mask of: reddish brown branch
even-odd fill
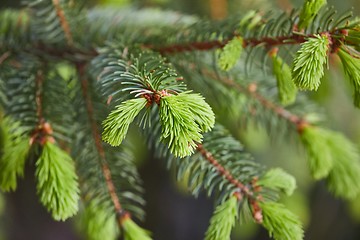
[[[241,193],[249,197],[253,196],[253,194],[249,189],[249,188],[239,181],[233,177],[233,175],[226,169],[214,158],[212,154],[205,149],[202,144],[198,144],[197,147],[197,151],[211,164],[217,169],[217,171],[233,185],[241,191]]]
[[[183,52],[194,51],[194,50],[203,51],[209,50],[217,48],[223,48],[232,38],[221,41],[195,42],[188,43],[182,44],[176,44],[163,47],[157,47],[149,45],[144,47],[153,49],[163,54],[170,54]],[[313,36],[313,34],[306,36],[293,34],[288,36],[269,37],[257,38],[245,38],[243,41],[243,47],[250,46],[254,47],[262,44],[266,47],[271,47],[280,45],[299,44],[305,42],[307,37]],[[237,35],[233,36],[237,38]]]
[[[36,87],[35,85],[36,91],[35,95],[36,109],[36,114],[38,118],[38,123],[40,124],[43,120],[43,115],[42,96],[42,92],[43,88],[44,76],[42,70],[38,70],[36,74]]]
[[[247,89],[229,78],[222,77],[218,77],[206,70],[202,70],[203,74],[207,75],[223,83],[228,86],[248,95],[256,100],[260,103],[266,108],[272,111],[282,118],[293,124],[297,129],[300,134],[304,127],[311,124],[305,119],[299,116],[292,113],[281,106],[277,105],[264,97],[257,90],[257,86],[254,84],[250,84]]]
[[[233,195],[240,201],[243,197],[244,196],[248,199],[251,206],[254,219],[257,223],[261,223],[262,221],[262,213],[258,203],[258,198],[254,196],[254,193],[246,186],[238,180],[223,166],[217,161],[211,153],[204,148],[202,144],[198,144],[197,146],[197,150],[210,164],[214,166],[219,173],[221,175],[230,183],[238,189],[239,189],[239,192],[237,192]],[[260,196],[262,195],[258,195],[258,197]]]
[[[56,13],[59,18],[60,23],[65,35],[68,45],[71,46],[73,45],[73,40],[71,32],[69,25],[69,24],[66,18],[63,10],[61,6],[60,5],[60,0],[52,0],[53,3],[55,7],[56,11]]]
[[[87,112],[91,127],[92,132],[92,136],[95,142],[95,146],[100,157],[101,161],[100,161],[102,172],[104,176],[109,194],[114,206],[116,212],[118,216],[118,220],[120,227],[124,217],[128,216],[128,213],[123,209],[119,199],[117,195],[115,186],[112,179],[111,171],[107,163],[104,149],[102,143],[101,136],[99,131],[98,126],[94,118],[94,109],[93,104],[88,92],[88,81],[85,74],[85,64],[78,64],[77,66],[81,84],[82,92],[85,101],[86,107]]]

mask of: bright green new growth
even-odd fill
[[[210,106],[205,102],[205,98],[199,94],[188,94],[192,91],[187,91],[189,92],[184,92],[177,95],[177,100],[183,103],[183,104],[187,104],[189,109],[192,113],[194,117],[195,122],[200,126],[201,131],[206,132],[210,131],[214,126],[215,122],[215,116]]]
[[[273,72],[277,80],[277,84],[279,95],[279,99],[282,104],[286,106],[295,102],[297,93],[297,88],[292,80],[292,76],[290,67],[285,63],[283,61],[279,56],[274,55],[272,58],[273,60]]]
[[[219,49],[218,63],[219,67],[224,70],[227,71],[234,67],[234,66],[239,59],[241,55],[243,48],[243,38],[238,36],[236,37],[235,37],[231,40],[220,50]]]
[[[149,240],[153,239],[150,236],[150,232],[138,226],[131,218],[128,218],[124,220],[122,224],[122,228],[124,232],[124,240]]]
[[[360,108],[360,59],[353,57],[347,52],[342,48],[340,48],[338,52],[338,55],[340,58],[346,75],[349,79],[354,88],[354,97],[353,95],[354,101],[354,105],[359,108]]]
[[[294,177],[283,170],[279,168],[274,168],[266,172],[264,176],[262,176],[258,182],[259,185],[262,186],[272,189],[284,192],[285,194],[289,196],[293,193],[296,188],[296,181]]]
[[[119,230],[116,221],[115,215],[112,210],[112,209],[106,206],[95,198],[93,199],[86,205],[81,217],[81,227],[84,231],[88,240],[103,240],[105,235],[108,240],[116,240],[119,234]]]
[[[333,162],[333,167],[329,174],[328,178],[326,179],[329,190],[334,193],[335,196],[342,197],[349,199],[354,199],[360,192],[360,183],[359,179],[360,173],[360,169],[359,154],[356,146],[349,140],[342,135],[338,133],[333,133],[330,138],[328,142],[329,146],[332,150]]]
[[[337,196],[352,199],[360,192],[360,182],[358,178],[360,175],[360,168],[359,155],[356,146],[344,136],[342,134],[319,128],[311,127],[306,127],[303,131],[301,137],[304,144],[308,152],[309,158],[309,165],[315,179],[326,178],[327,184],[330,190]]]
[[[213,216],[211,217],[210,224],[207,231],[205,236],[205,240],[230,240],[231,231],[233,227],[238,216],[238,202],[237,197],[233,196],[225,202],[217,206]]]
[[[0,163],[0,184],[1,190],[6,191],[12,191],[16,190],[17,184],[17,176],[23,177],[25,163],[30,147],[29,139],[24,136],[19,123],[14,121],[9,118],[2,119],[0,124],[1,132],[1,137],[2,145]]]
[[[103,122],[103,128],[102,139],[110,144],[114,146],[119,146],[125,138],[129,127],[139,113],[145,106],[148,101],[144,98],[138,98],[134,99],[131,99],[123,102],[114,109]]]
[[[205,102],[203,97],[198,94],[193,94],[188,92],[184,92],[177,95],[163,96],[160,102],[160,117],[162,125],[162,131],[161,135],[164,140],[168,141],[170,151],[177,157],[184,157],[192,154],[198,143],[202,142],[202,136],[201,132],[209,131],[214,125],[214,115],[209,105]]]
[[[306,0],[304,3],[303,7],[301,10],[299,17],[298,29],[301,30],[307,27],[312,21],[318,12],[321,8],[323,6],[326,4],[326,0]]]
[[[299,240],[303,239],[303,232],[302,225],[298,218],[283,205],[279,203],[271,202],[260,202],[260,206],[262,210],[263,216],[263,221],[262,225],[268,230],[270,236],[277,240]]]
[[[304,90],[317,90],[320,85],[322,76],[324,75],[324,66],[327,61],[327,56],[329,48],[329,38],[325,35],[315,35],[314,37],[310,38],[304,43],[301,46],[300,50],[298,51],[294,60],[292,72],[292,78],[295,84],[299,89]]]
[[[309,126],[310,127],[305,127],[301,133],[301,140],[304,145],[307,152],[308,158],[308,162],[311,173],[314,179],[321,179],[326,177],[329,173],[333,167],[333,155],[331,147],[328,142],[330,131],[320,128],[313,127]]]
[[[55,220],[64,220],[76,214],[78,210],[79,192],[77,177],[73,161],[69,155],[54,144],[47,141],[43,147],[43,148],[40,156],[36,163],[37,190],[42,203],[52,215]]]

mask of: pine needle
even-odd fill
[[[304,90],[317,90],[320,85],[322,76],[324,75],[324,66],[327,61],[327,56],[329,49],[329,38],[325,35],[315,35],[314,37],[310,38],[304,43],[302,44],[300,49],[297,53],[293,63],[292,76],[294,82],[299,89]]]
[[[263,221],[262,225],[268,230],[270,237],[272,237],[276,240],[299,240],[303,239],[303,232],[302,225],[298,218],[283,205],[279,203],[271,202],[261,202],[260,205],[263,215]]]
[[[325,5],[327,1],[325,0],[306,0],[304,3],[303,7],[301,10],[299,17],[299,22],[298,26],[299,30],[301,30],[307,27],[312,21],[318,12],[321,8],[321,7]]]
[[[297,88],[292,80],[291,70],[289,66],[285,63],[283,61],[279,56],[274,55],[272,59],[273,59],[273,72],[277,80],[277,85],[279,93],[279,99],[282,104],[286,106],[295,102],[297,93]]]
[[[78,209],[79,193],[79,189],[73,161],[69,155],[54,144],[46,142],[39,158],[36,163],[37,190],[42,203],[52,215],[55,220],[61,220],[63,221],[77,213]]]
[[[205,236],[205,240],[230,240],[231,231],[235,224],[235,221],[238,216],[238,202],[237,198],[233,196],[223,203],[221,205],[217,206],[213,216],[211,217],[210,224],[207,231]]]
[[[122,226],[124,233],[124,240],[149,240],[153,239],[150,237],[150,232],[138,226],[131,218],[128,218],[123,221]]]
[[[29,139],[24,136],[19,122],[15,122],[9,118],[2,119],[0,124],[2,141],[2,145],[0,163],[0,186],[3,191],[12,191],[16,190],[17,186],[17,176],[23,177],[26,158],[30,149]]]
[[[296,188],[296,181],[294,177],[287,173],[283,170],[279,168],[273,168],[275,169],[271,169],[264,174],[264,176],[262,176],[258,182],[259,185],[262,186],[276,190],[282,191],[283,192],[290,197]]]
[[[88,240],[103,240],[105,235],[107,240],[114,240],[118,238],[119,232],[114,212],[112,211],[111,207],[107,206],[99,201],[99,200],[95,198],[90,201],[86,205],[81,217],[81,227],[84,231]]]
[[[329,135],[329,131],[321,128],[311,127],[311,126],[303,129],[301,136],[302,143],[303,143],[307,152],[308,157],[308,161],[311,173],[314,179],[321,179],[327,177],[329,173],[333,167],[333,156],[331,147],[328,143]]]
[[[243,38],[241,37],[235,37],[227,43],[223,48],[224,49],[219,50],[218,63],[219,67],[223,70],[227,71],[234,67],[237,62],[240,58],[241,54],[243,50]]]
[[[139,113],[145,106],[148,101],[144,98],[138,98],[134,99],[131,99],[123,102],[114,109],[103,122],[104,131],[103,129],[102,139],[110,144],[114,146],[119,146],[126,136],[129,127]]]

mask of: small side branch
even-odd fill
[[[69,24],[65,16],[64,11],[60,5],[60,0],[52,0],[54,6],[56,10],[56,13],[59,18],[60,23],[65,35],[67,42],[69,46],[73,46],[73,40]]]
[[[264,97],[256,90],[257,86],[254,84],[250,84],[247,89],[229,78],[221,77],[217,77],[213,74],[203,69],[203,74],[210,76],[226,85],[235,89],[238,91],[247,95],[258,101],[261,105],[275,113],[281,118],[286,120],[295,126],[300,134],[304,127],[310,125],[308,121],[301,117],[292,113],[281,106],[277,105]]]
[[[76,67],[78,67],[78,71],[80,78],[81,85],[83,97],[85,101],[86,107],[87,112],[91,127],[92,132],[92,136],[95,142],[95,146],[99,155],[101,160],[100,162],[103,175],[105,179],[108,191],[118,218],[118,223],[121,227],[123,220],[123,218],[128,217],[129,214],[123,209],[119,199],[116,193],[116,189],[112,179],[111,171],[108,164],[106,160],[105,153],[102,143],[101,136],[96,122],[94,116],[94,111],[93,104],[91,98],[88,93],[88,81],[85,75],[85,64],[80,64]]]
[[[253,192],[246,186],[234,177],[225,167],[220,164],[218,160],[216,160],[212,154],[204,148],[202,144],[198,144],[197,146],[197,150],[204,158],[206,160],[212,165],[213,165],[221,176],[222,176],[230,183],[238,189],[239,189],[239,192],[235,193],[234,196],[236,196],[239,201],[245,196],[248,200],[252,208],[252,214],[254,218],[254,219],[257,223],[261,223],[263,219],[262,212],[262,211],[259,205],[258,200],[261,199],[261,195],[255,196],[254,192]]]

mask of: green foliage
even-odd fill
[[[338,197],[353,198],[360,192],[360,183],[356,180],[360,173],[359,153],[353,143],[343,136],[342,134],[319,128],[311,127],[306,127],[302,132],[301,137],[309,156],[309,163],[311,171],[315,179],[326,178],[329,189]]]
[[[234,37],[233,39],[228,42],[225,46],[225,47],[220,50],[219,51],[218,64],[220,68],[226,71],[227,71],[234,67],[236,63],[239,59],[241,55],[243,48],[243,38],[241,37]]]
[[[296,181],[294,177],[287,173],[283,170],[279,168],[269,169],[260,179],[259,178],[258,185],[268,188],[284,192],[285,194],[289,196],[293,193],[296,188]]]
[[[298,28],[301,30],[307,27],[312,21],[320,9],[325,5],[327,1],[325,0],[305,0],[303,7],[301,10],[299,17],[299,19]]]
[[[1,149],[0,168],[0,186],[3,191],[7,191],[16,190],[17,184],[17,176],[23,177],[24,171],[25,163],[29,150],[31,146],[28,138],[23,134],[23,130],[19,122],[14,122],[11,118],[7,117],[0,120],[1,141],[2,141]]]
[[[79,190],[74,164],[70,156],[53,143],[46,142],[43,148],[40,156],[36,163],[37,190],[42,203],[52,215],[55,220],[61,220],[63,221],[76,214],[78,210]]]
[[[273,72],[276,78],[277,82],[277,86],[279,94],[279,99],[281,103],[282,104],[286,106],[295,102],[297,93],[297,89],[293,81],[292,80],[292,76],[290,67],[285,63],[283,61],[279,56],[275,55],[272,57],[273,61]]]
[[[271,202],[261,202],[260,207],[262,208],[263,218],[263,222],[262,224],[269,232],[270,237],[272,237],[277,240],[299,240],[303,239],[303,233],[302,224],[294,214],[285,208],[285,206],[279,203]]]
[[[84,210],[81,214],[81,228],[86,234],[87,240],[103,240],[105,235],[107,240],[113,240],[118,239],[119,231],[114,213],[110,207],[106,205],[98,199],[94,198],[89,201],[85,206]]]
[[[359,108],[360,108],[360,59],[356,58],[352,56],[347,52],[345,48],[340,48],[338,52],[337,53],[340,58],[346,75],[350,81],[354,88],[354,105]]]
[[[238,215],[238,202],[237,198],[233,196],[223,203],[217,206],[213,216],[211,217],[210,224],[207,231],[205,236],[205,240],[230,240],[231,231],[235,224],[235,221]]]
[[[328,142],[330,131],[320,128],[312,127],[307,127],[303,129],[300,136],[303,143],[307,152],[308,158],[308,162],[309,166],[312,176],[316,179],[321,179],[326,177],[329,173],[333,167],[333,158],[332,151],[331,147]]]
[[[119,146],[126,136],[129,127],[139,113],[145,106],[148,101],[144,98],[137,98],[135,99],[131,99],[124,102],[117,106],[115,110],[113,110],[103,122],[103,126],[104,128],[103,132],[102,137],[104,141],[109,143],[114,146]]]
[[[360,192],[360,183],[359,179],[360,173],[360,162],[359,153],[357,147],[350,141],[341,134],[337,133],[332,135],[328,143],[332,151],[333,161],[333,167],[329,174],[328,178],[326,179],[329,190],[339,197],[343,197],[349,199],[354,199]]]
[[[327,57],[329,49],[329,41],[328,36],[324,35],[316,35],[313,37],[309,38],[306,42],[302,44],[300,49],[297,53],[293,63],[292,76],[294,82],[300,90],[317,90],[320,85],[322,76],[324,75],[324,66],[327,61]]]
[[[150,232],[139,227],[134,221],[129,218],[125,219],[124,219],[122,223],[122,227],[124,235],[124,240],[151,240]]]
[[[201,132],[210,130],[214,125],[215,118],[209,105],[206,103],[201,95],[188,92],[184,92],[177,95],[165,96],[161,98],[160,105],[160,118],[162,125],[162,129],[161,138],[168,142],[171,153],[178,157],[184,157],[192,154],[198,143],[202,143],[202,137]]]

